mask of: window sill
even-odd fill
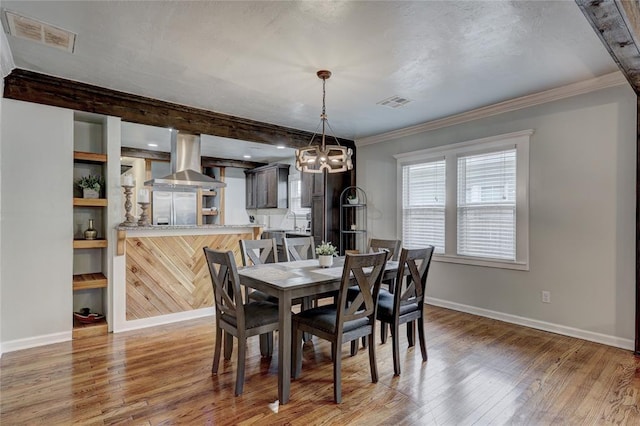
[[[482,258],[478,258],[440,254],[434,254],[433,261],[452,263],[487,267],[516,270],[525,271],[529,271],[529,266],[528,262],[516,262],[496,260],[491,260]]]

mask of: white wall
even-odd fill
[[[396,237],[397,213],[396,161],[391,155],[527,129],[534,129],[530,147],[530,272],[434,262],[429,277],[427,295],[433,303],[633,349],[635,305],[635,233],[636,97],[628,86],[620,86],[542,105],[386,142],[358,148],[357,182],[368,194],[369,227],[372,237]],[[540,291],[551,290],[552,304],[541,304]]]
[[[244,224],[249,224],[249,216],[245,207],[246,203],[246,195],[245,176],[243,169],[227,167],[225,171],[225,181],[228,185],[225,189],[225,212],[224,210],[225,225]]]
[[[4,351],[17,349],[30,339],[36,337],[50,342],[70,339],[72,326],[72,240],[73,154],[73,111],[36,104],[2,99],[2,152],[0,172],[0,189],[2,209],[0,219],[1,240],[0,277],[1,292],[0,327]]]

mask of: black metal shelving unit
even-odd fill
[[[360,188],[356,186],[349,186],[342,191],[340,198],[340,254],[344,255],[347,250],[356,250],[360,253],[363,253],[367,245],[367,200],[366,193]]]

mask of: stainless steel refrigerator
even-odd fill
[[[153,192],[152,217],[154,225],[196,225],[197,215],[197,192],[160,191],[154,190]]]

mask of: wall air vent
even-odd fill
[[[9,34],[15,37],[32,41],[69,52],[73,53],[75,45],[76,34],[71,32],[28,17],[22,16],[14,12],[5,10],[6,23],[8,24]]]
[[[411,102],[411,100],[407,98],[398,96],[393,96],[388,98],[381,101],[377,102],[377,105],[380,105],[395,109],[403,106]]]

